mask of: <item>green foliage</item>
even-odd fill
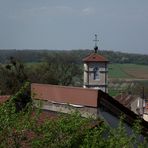
[[[12,56],[13,57],[24,62],[39,62],[43,61],[50,56],[51,57],[57,54],[68,54],[71,56],[69,57],[74,57],[75,61],[78,63],[82,63],[82,58],[83,58],[87,55],[92,52],[94,52],[93,50],[89,50],[85,49],[87,50],[0,50],[0,63],[7,63],[8,58]],[[125,63],[142,64],[148,64],[148,55],[124,53],[111,51],[101,50],[98,51],[98,52],[108,58],[109,61],[113,63]]]
[[[120,93],[120,91],[116,89],[109,88],[109,92],[108,93],[109,95],[114,97],[115,96],[119,95]]]
[[[33,139],[32,142],[33,147],[64,147],[62,148],[69,147],[75,147],[79,145],[82,141],[83,139],[83,135],[86,133],[87,129],[88,128],[84,128],[85,124],[88,123],[88,119],[82,118],[81,118],[79,114],[75,113],[77,114],[67,115],[68,116],[61,115],[59,118],[59,119],[52,121],[54,120],[49,120],[44,123],[44,124],[39,126],[39,131],[37,130],[35,131],[37,136],[39,134],[40,136]],[[42,136],[43,135],[45,136]]]
[[[87,49],[85,50],[0,50],[0,63],[6,63],[10,56],[15,57],[15,58],[24,62],[39,62],[44,61],[50,57],[54,56],[58,54],[69,56],[69,59],[72,59],[70,60],[75,62],[73,63],[78,63],[78,64],[82,63],[82,59],[87,55],[93,52],[93,50],[89,50]],[[139,64],[143,64],[147,65],[148,63],[147,58],[148,60],[148,55],[124,53],[111,51],[99,50],[98,53],[103,55],[108,58],[109,61],[113,63],[128,63]]]
[[[124,120],[124,116],[121,116],[119,124],[117,128],[115,130],[114,128],[110,130],[110,135],[109,133],[108,139],[109,147],[111,148],[115,146],[118,148],[123,147],[127,148],[132,147],[134,146],[135,142],[135,141],[137,137],[135,137],[135,139],[133,139],[133,135],[130,135],[130,138],[125,128],[123,120]]]
[[[78,112],[70,114],[58,114],[56,119],[47,118],[44,120],[40,120],[42,116],[42,110],[34,108],[30,102],[21,112],[16,112],[15,104],[15,100],[21,96],[24,92],[28,85],[27,82],[16,95],[11,97],[9,101],[5,103],[0,106],[0,147],[5,148],[12,148],[29,147],[36,148],[40,147],[47,148],[66,148],[64,147],[71,148],[79,147],[82,148],[98,148],[96,147],[110,148],[114,147],[119,148],[123,147],[127,148],[136,146],[139,147],[148,147],[148,141],[145,139],[142,144],[138,139],[141,132],[140,121],[141,120],[137,120],[134,124],[133,133],[129,136],[124,126],[124,121],[123,123],[124,118],[122,116],[117,128],[111,128],[99,119],[95,121],[90,118],[82,118]],[[95,124],[98,126],[94,126],[94,122],[101,124]]]
[[[25,65],[13,58],[11,58],[10,64],[4,65],[0,65],[0,93],[3,94],[12,94],[16,93],[23,84],[25,81],[29,81],[32,83],[40,83],[60,85],[64,85],[81,86],[82,84],[82,76],[83,72],[81,66],[80,66],[73,61],[69,56],[61,55],[57,54],[56,56],[50,57],[46,59],[46,62],[41,62],[43,63]]]
[[[81,68],[76,62],[77,62],[75,58],[70,54],[66,53],[68,54],[57,54],[51,57],[48,57],[47,60],[49,68],[51,72],[51,75],[53,75],[57,77],[55,78],[58,82],[58,84],[63,85],[76,85],[75,80],[75,78],[78,78],[79,80],[80,81],[82,80],[82,76],[83,72]],[[81,82],[78,83],[82,84],[81,83]]]
[[[26,69],[28,70],[26,72],[28,76],[30,82],[37,83],[52,84],[59,85],[63,85],[67,86],[68,85],[77,86],[81,86],[82,82],[82,75],[83,73],[81,67],[79,65],[72,63],[68,63],[58,62],[53,60],[53,61],[49,63],[49,61],[40,63],[38,64],[29,65]]]
[[[49,55],[46,55],[45,59],[45,62],[33,64],[29,64],[27,71],[27,74],[31,82],[46,83],[51,84],[66,85],[66,86],[70,85],[77,86],[81,86],[82,84],[82,76],[83,72],[81,66],[79,66],[74,56],[68,53],[63,53],[57,52],[57,53]]]
[[[16,93],[23,84],[27,79],[27,74],[26,76],[24,66],[23,64],[12,57],[11,56],[9,60],[9,64],[5,65],[0,65],[0,89],[2,94],[12,94]]]
[[[20,97],[22,96],[29,84],[27,82],[20,90],[20,91],[15,94],[17,95],[12,96],[9,101],[8,101],[4,103],[0,106],[0,147],[4,148],[11,147],[18,148],[21,146],[21,142],[25,137],[26,136],[24,132],[29,126],[31,122],[30,121],[30,117],[32,113],[32,109],[31,105],[28,104],[25,109],[20,112],[17,112],[16,104],[16,100],[17,101],[21,99]]]

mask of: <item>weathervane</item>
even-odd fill
[[[96,54],[98,50],[97,42],[99,42],[99,40],[97,38],[97,34],[95,34],[95,39],[93,40],[95,43],[95,47],[94,48]]]

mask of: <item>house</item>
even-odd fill
[[[144,117],[144,120],[148,121],[148,105],[147,101],[148,102],[147,100],[140,97],[136,95],[132,95],[127,93],[123,93],[125,94],[121,94],[115,97],[116,100],[123,105],[132,111],[136,114],[142,117],[143,119]]]
[[[86,88],[76,87],[62,86],[56,85],[42,84],[38,84],[35,83],[31,84],[31,90],[33,98],[33,101],[36,107],[40,107],[41,109],[50,111],[66,113],[70,113],[74,111],[79,111],[82,116],[85,117],[91,117],[95,119],[99,117],[100,118],[104,119],[109,125],[113,127],[117,127],[118,124],[120,119],[120,116],[124,114],[125,118],[125,124],[128,132],[132,132],[132,128],[131,127],[134,122],[139,116],[137,115],[129,109],[110,96],[106,93],[101,90]],[[143,131],[147,133],[148,131],[148,122],[147,122],[142,119]]]
[[[142,116],[140,115],[142,115],[144,110],[143,110],[142,106],[143,102],[143,99],[140,97],[136,95],[132,95],[127,93],[123,93],[117,96],[115,96],[115,99],[125,106],[126,107],[128,108],[138,115]]]
[[[78,87],[61,86],[57,85],[42,84],[38,84],[34,83],[32,84],[31,85],[31,92],[34,99],[33,100],[36,106],[41,105],[41,108],[45,110],[47,110],[65,113],[70,113],[73,111],[78,110],[81,114],[82,116],[86,117],[90,116],[94,118],[97,118],[97,108],[98,90]]]

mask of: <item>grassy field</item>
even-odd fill
[[[109,67],[109,78],[130,78],[128,74],[124,72],[123,67],[125,65],[119,64],[110,64]]]
[[[148,65],[144,65],[130,64],[110,64],[109,67],[109,82],[110,80],[109,87],[109,93],[111,96],[115,96],[121,93],[121,90],[126,92],[129,90],[135,92],[132,94],[137,94],[135,93],[141,94],[142,89],[140,88],[144,87],[145,89],[145,94],[147,94],[148,96]],[[136,86],[138,83],[138,88],[135,88]],[[131,87],[132,82],[134,85]]]
[[[109,67],[109,78],[116,78],[131,79],[147,79],[148,81],[148,65],[144,65],[130,64],[110,64]]]

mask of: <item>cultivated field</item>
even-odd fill
[[[128,64],[110,64],[109,67],[109,91],[110,95],[114,96],[118,95],[122,92],[127,93],[128,91],[134,93],[132,94],[136,94],[141,95],[142,94],[142,90],[143,86],[145,90],[145,95],[148,96],[148,65],[144,65]]]
[[[130,64],[110,64],[109,67],[109,78],[113,78],[128,79],[144,79],[148,80],[148,65],[144,65]]]

